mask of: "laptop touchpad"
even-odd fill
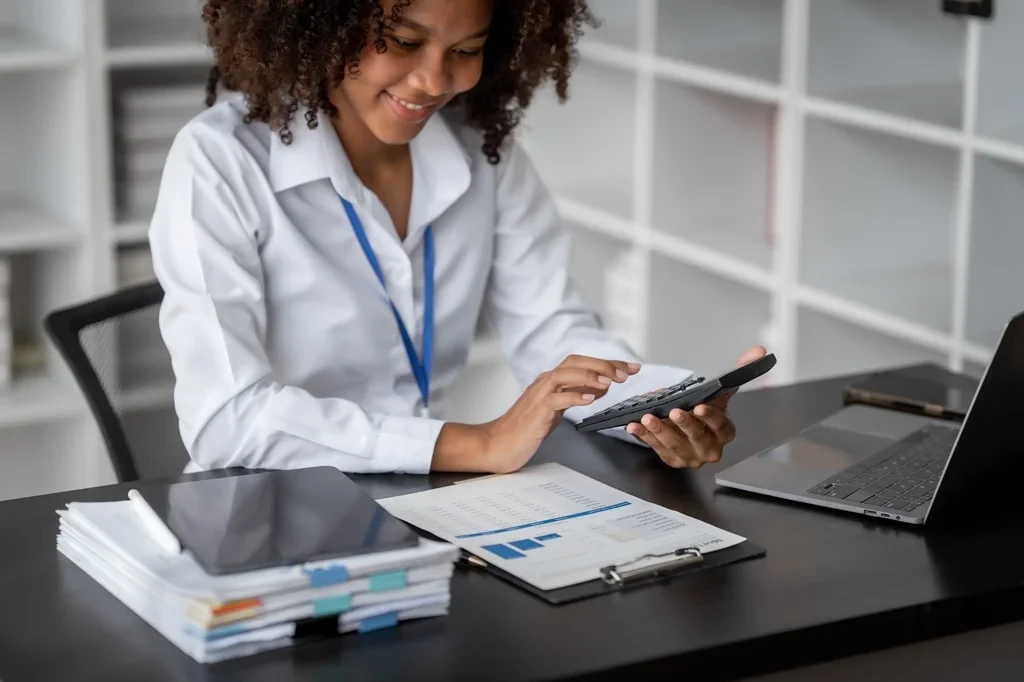
[[[809,429],[787,443],[763,453],[761,457],[771,460],[825,472],[841,470],[852,465],[861,459],[877,452],[892,442],[892,440],[872,435],[819,425]]]
[[[757,489],[768,489],[783,493],[804,494],[807,489],[834,474],[877,452],[893,441],[891,439],[823,425],[815,425],[787,442],[753,457],[747,458],[720,474],[722,480],[746,487]]]

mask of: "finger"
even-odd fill
[[[548,373],[546,379],[546,385],[549,390],[554,391],[565,390],[572,387],[585,387],[603,391],[607,389],[611,382],[611,379],[596,372],[588,369],[574,368],[558,368]]]
[[[723,445],[731,442],[735,439],[736,432],[734,423],[729,419],[725,412],[710,405],[700,405],[694,409],[693,414],[703,422],[712,432],[722,446]]]
[[[626,430],[636,438],[651,447],[664,463],[673,468],[687,468],[689,465],[687,461],[677,456],[673,451],[666,449],[658,437],[639,422],[634,422],[627,425]]]
[[[687,434],[682,432],[671,420],[664,420],[651,415],[646,415],[641,421],[644,427],[658,438],[664,448],[672,452],[673,456],[683,461],[685,466],[698,467],[702,465],[704,461],[696,447]]]
[[[675,452],[677,457],[687,458],[689,448],[690,445],[685,436],[677,429],[670,424],[666,424],[662,419],[648,413],[641,418],[641,424],[656,437],[663,446]]]
[[[766,349],[762,346],[758,345],[759,346],[754,346],[746,350],[737,361],[736,366],[739,366],[747,364],[765,356],[767,353]]]
[[[562,392],[556,392],[547,395],[544,400],[545,406],[554,411],[564,411],[572,407],[592,404],[596,397],[594,393]]]
[[[707,404],[713,406],[718,409],[723,411],[727,410],[729,404],[732,398],[736,393],[735,389],[726,392],[708,401]]]
[[[572,367],[588,369],[621,383],[626,380],[629,376],[638,372],[640,368],[640,364],[614,360],[609,360],[579,355],[570,355],[565,358],[559,367]]]
[[[677,408],[670,411],[670,419],[688,438],[696,457],[705,462],[712,461],[718,461],[721,457],[721,445],[712,432],[700,419],[685,411]]]

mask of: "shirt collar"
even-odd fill
[[[324,124],[330,122],[320,118],[318,128],[314,130],[309,129],[303,116],[295,116],[289,125],[292,141],[288,144],[284,143],[277,132],[272,132],[269,163],[269,181],[274,192],[281,192],[306,183],[330,177],[320,138],[321,129]]]
[[[372,212],[383,209],[355,173],[326,113],[318,112],[318,127],[309,130],[303,115],[296,115],[290,124],[291,144],[285,144],[277,134],[273,134],[269,164],[271,188],[277,193],[313,181],[329,178],[337,191],[348,200]],[[440,112],[432,116],[410,144],[413,167],[413,189],[410,207],[410,222],[407,238],[408,246],[413,247],[425,228],[453,204],[468,190],[471,181],[470,156]]]

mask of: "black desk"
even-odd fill
[[[917,530],[717,489],[713,482],[713,468],[677,472],[664,467],[649,452],[599,436],[581,436],[564,427],[548,442],[536,460],[556,460],[626,491],[747,536],[767,549],[767,557],[641,589],[555,608],[491,576],[461,568],[454,579],[451,616],[404,624],[396,629],[313,644],[211,666],[196,665],[55,551],[56,509],[69,500],[123,499],[129,486],[115,486],[0,503],[0,677],[6,682],[26,680],[345,680],[459,679],[524,680],[578,678],[635,671],[682,679],[735,679],[1024,619],[1024,545],[1019,521],[996,522],[967,531]],[[721,467],[785,437],[840,407],[840,381],[828,381],[741,394],[733,403],[740,436],[728,451]],[[449,483],[451,476],[360,478],[376,497]],[[975,668],[973,679],[993,679]],[[909,679],[894,669],[892,679]]]

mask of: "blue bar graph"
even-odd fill
[[[520,550],[529,550],[541,548],[543,545],[531,539],[524,539],[512,541],[509,544]]]
[[[505,544],[493,544],[491,545],[484,545],[482,548],[492,553],[500,558],[507,559],[525,558],[526,555]]]
[[[556,533],[552,533],[537,537],[536,540],[541,542],[560,538],[561,536]]]

